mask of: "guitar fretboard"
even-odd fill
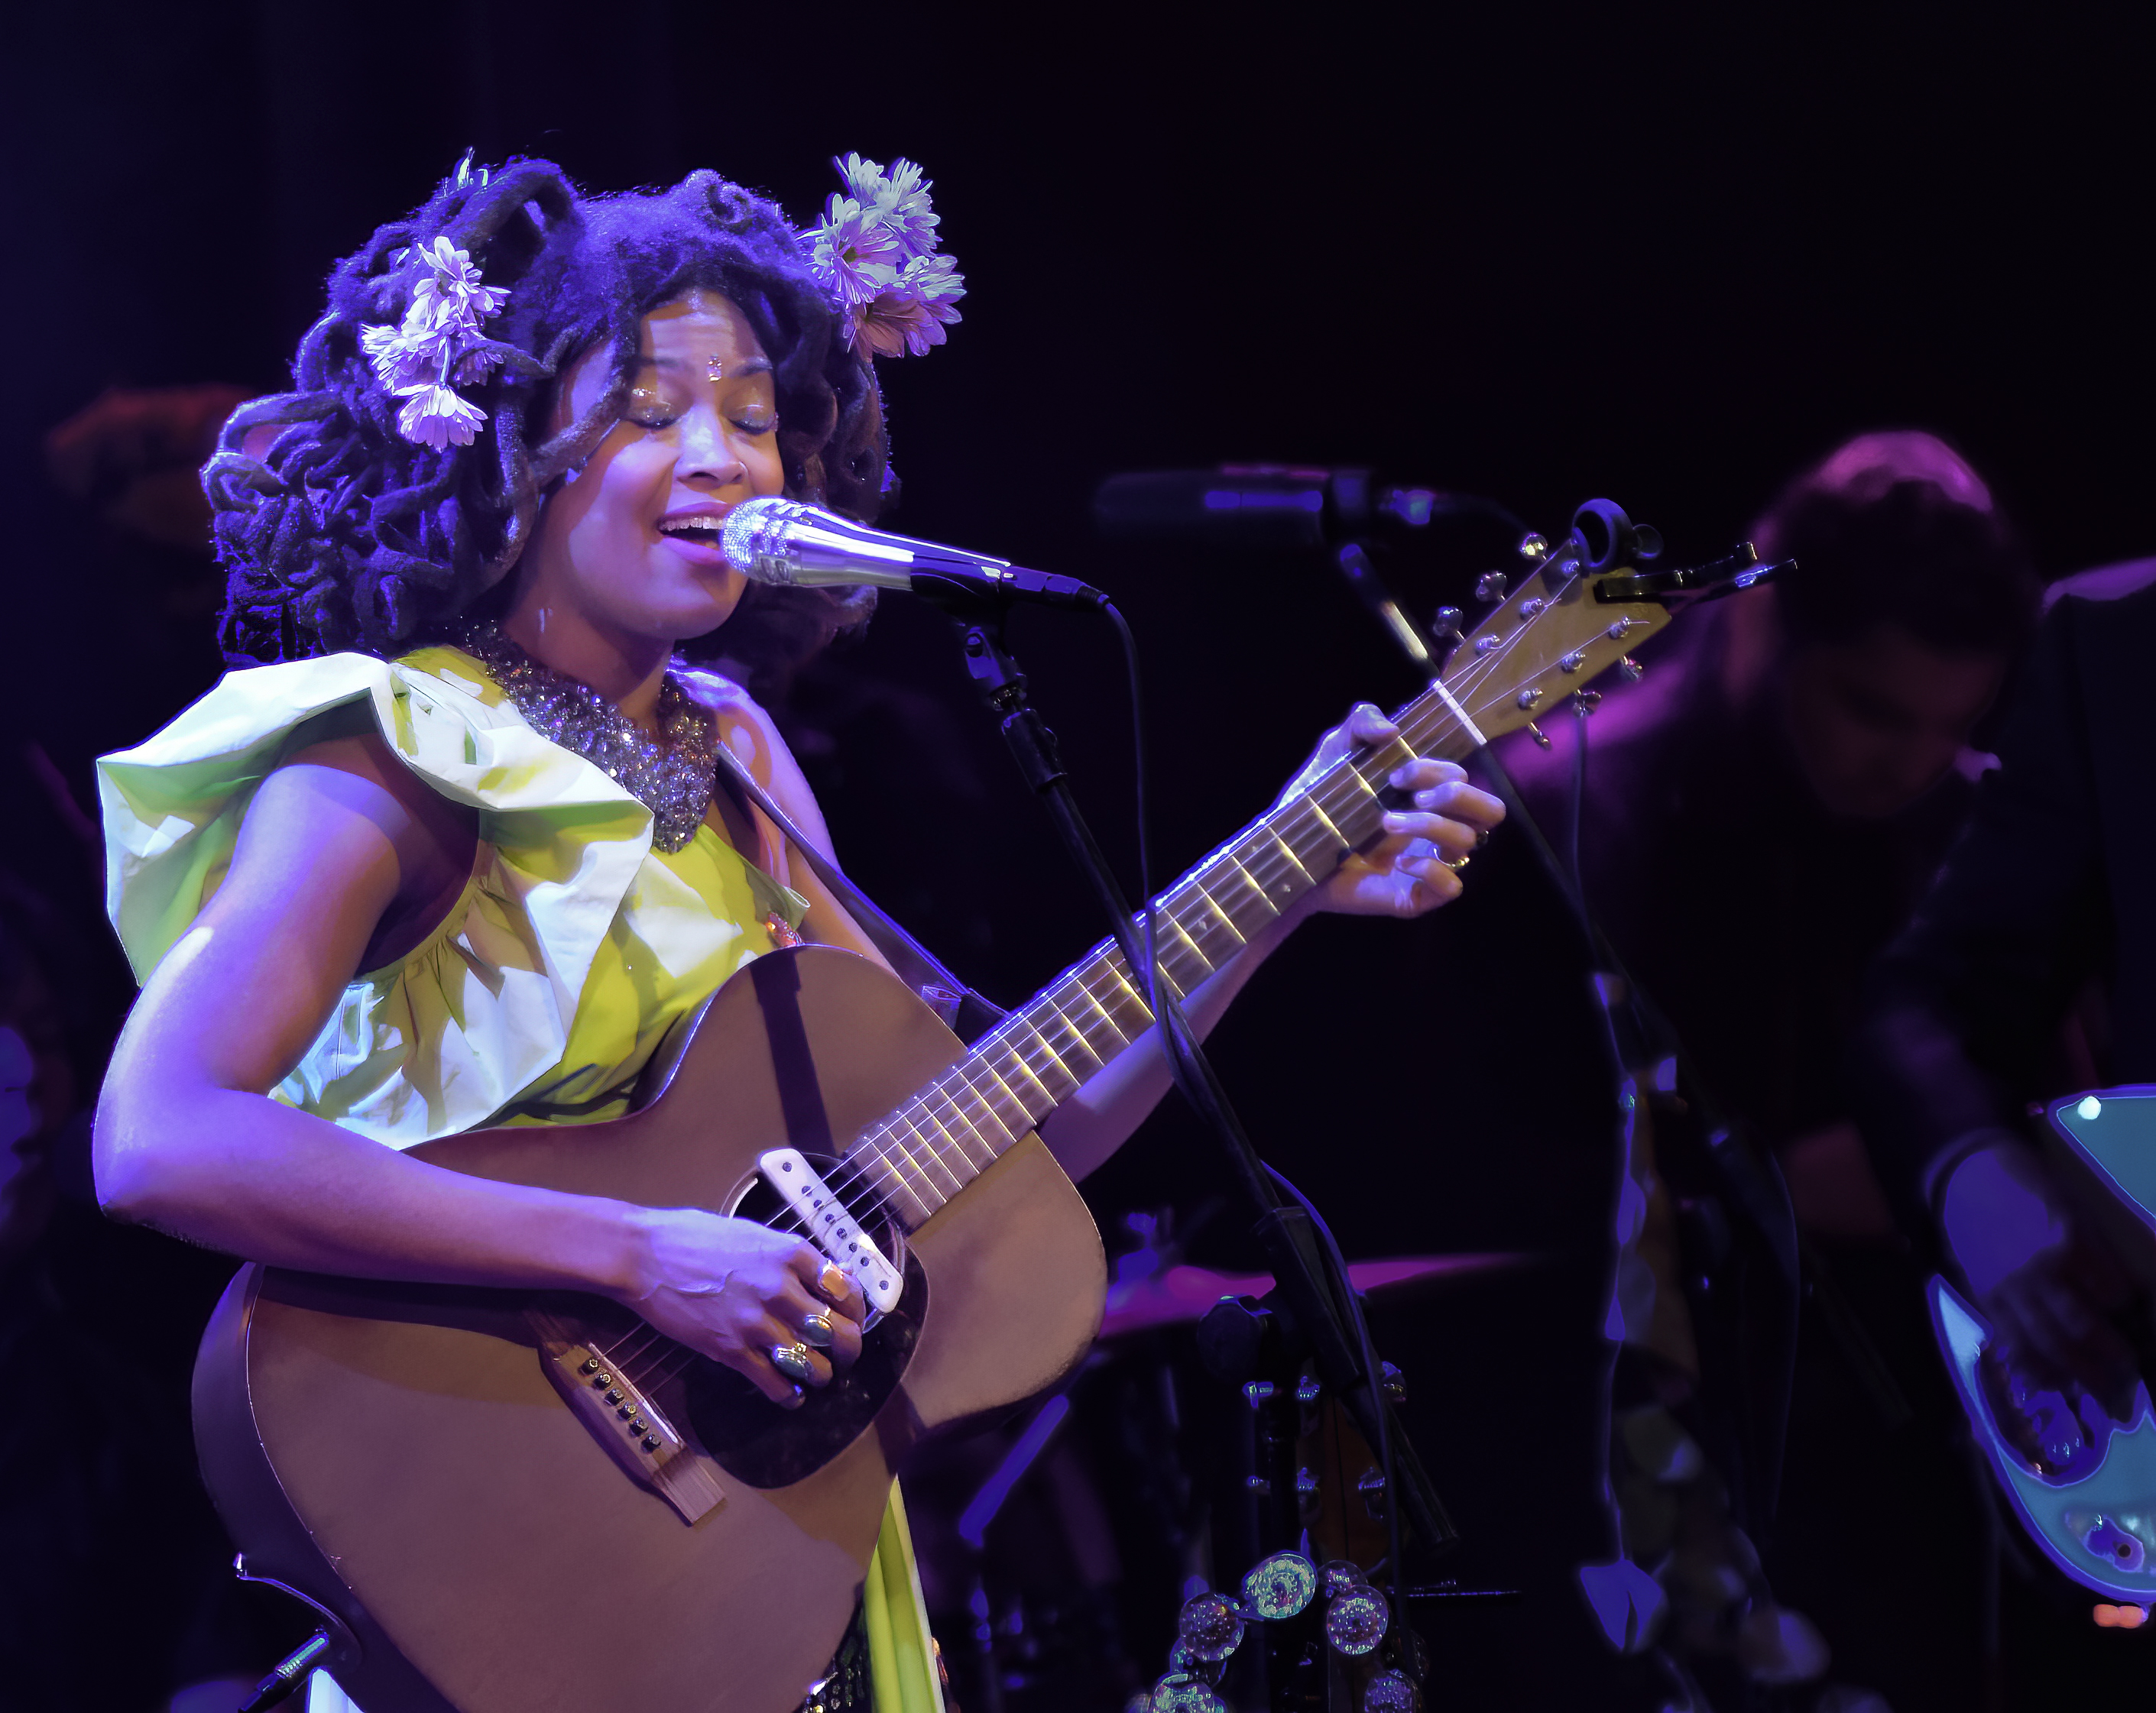
[[[981,1039],[959,1062],[861,1136],[847,1152],[844,1178],[872,1185],[908,1228],[923,1222],[1153,1024],[1143,988],[1111,939],[1102,942]],[[1414,756],[1461,756],[1478,741],[1450,691],[1433,688],[1394,716],[1403,736],[1384,748],[1359,751],[1326,768],[1304,791],[1270,811],[1178,880],[1151,905],[1163,984],[1179,1000],[1190,993],[1299,898],[1332,874],[1348,854],[1380,835],[1388,777]]]

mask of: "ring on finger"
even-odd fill
[[[1471,859],[1471,855],[1464,854],[1455,858],[1438,857],[1438,860],[1446,868],[1456,873],[1468,866]]]
[[[788,1379],[797,1383],[806,1382],[813,1377],[814,1371],[809,1346],[798,1342],[793,1344],[773,1346],[768,1356],[774,1367]]]
[[[827,1262],[820,1270],[815,1281],[815,1290],[828,1300],[834,1302],[844,1301],[851,1289],[851,1279],[836,1263]]]
[[[807,1344],[819,1349],[829,1349],[834,1341],[834,1326],[830,1316],[818,1310],[805,1316],[801,1321],[799,1329],[802,1340]]]

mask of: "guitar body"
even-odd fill
[[[2061,1572],[2110,1600],[2145,1606],[2156,1603],[2156,1418],[2146,1385],[2136,1389],[2130,1422],[2117,1422],[2093,1399],[2025,1389],[2018,1399],[2010,1394],[2015,1383],[1984,1360],[1993,1329],[1943,1279],[1933,1278],[1928,1290],[1934,1331],[1965,1412],[2004,1493],[2025,1531]],[[2080,1206],[2146,1289],[2156,1288],[2156,1087],[2126,1087],[2066,1097],[2049,1106],[2058,1163]]]
[[[851,1616],[899,1462],[924,1433],[1031,1394],[1075,1364],[1097,1329],[1106,1282],[1098,1233],[1077,1192],[1037,1138],[1028,1134],[909,1237],[906,1299],[870,1335],[857,1375],[791,1413],[765,1403],[728,1371],[702,1362],[663,1399],[722,1496],[695,1521],[629,1472],[550,1377],[531,1310],[619,1339],[622,1313],[600,1299],[336,1280],[249,1265],[234,1280],[206,1335],[195,1380],[195,1413],[206,1480],[254,1577],[288,1586],[336,1618],[329,1668],[367,1713],[584,1713],[613,1705],[662,1713],[786,1713],[824,1669]],[[434,1163],[480,1177],[651,1204],[732,1210],[768,1148],[815,1146],[819,1121],[839,1148],[963,1054],[963,1045],[905,985],[865,958],[806,946],[772,954],[739,972],[707,1003],[656,1100],[630,1116],[598,1125],[510,1127],[443,1139],[416,1151]]]

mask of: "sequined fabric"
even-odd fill
[[[654,815],[653,844],[663,853],[677,853],[690,844],[705,818],[716,776],[714,724],[709,711],[688,696],[670,674],[661,685],[657,714],[662,741],[657,743],[590,687],[536,663],[492,620],[465,628],[458,644],[482,664],[531,726],[547,738],[583,756],[650,808]]]
[[[824,1675],[801,1705],[799,1713],[847,1713],[870,1708],[873,1702],[870,1649],[865,1604],[857,1600],[851,1621]]]

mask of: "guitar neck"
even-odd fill
[[[877,1187],[907,1226],[922,1223],[1152,1025],[1144,990],[1113,940],[1104,941],[980,1039],[958,1063],[864,1134],[848,1152],[848,1163]],[[1306,791],[1266,813],[1154,899],[1150,906],[1163,987],[1180,1000],[1235,956],[1251,936],[1332,874],[1349,854],[1380,836],[1388,776],[1416,755],[1458,758],[1477,746],[1483,736],[1450,690],[1434,687],[1395,716],[1402,737],[1383,748],[1361,750],[1326,768]]]

